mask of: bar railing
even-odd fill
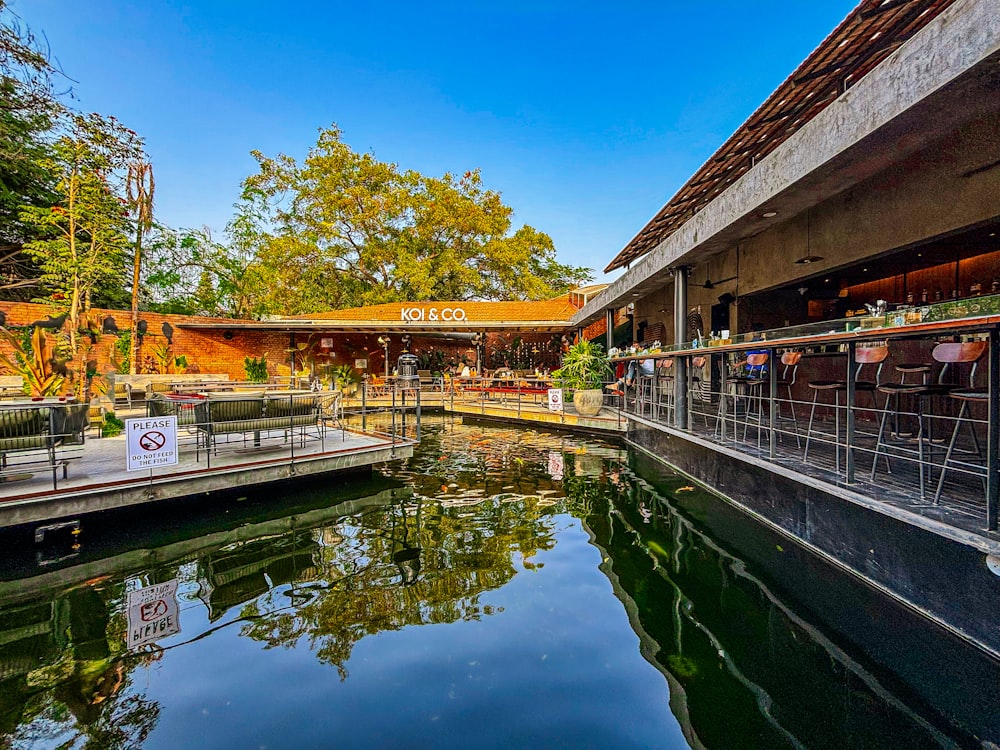
[[[997,338],[1000,319],[991,315],[975,319],[909,327],[889,327],[863,334],[853,331],[823,333],[823,346],[836,349],[826,360],[828,372],[836,361],[840,383],[819,395],[809,387],[811,360],[802,360],[795,389],[779,385],[781,352],[811,346],[808,338],[775,339],[772,331],[757,335],[758,339],[714,347],[676,348],[670,352],[634,355],[634,359],[652,359],[657,365],[653,376],[641,377],[620,402],[624,415],[678,429],[839,486],[846,486],[873,497],[918,508],[952,510],[982,529],[997,530],[1000,475],[997,459],[1000,369]],[[897,394],[880,390],[877,385],[899,385],[901,376],[894,370],[908,347],[930,351],[934,343],[957,339],[989,342],[980,362],[959,364],[946,373],[947,383],[936,383],[944,363],[934,361],[926,382],[911,382],[914,387]],[[859,351],[878,345],[889,346],[889,357],[874,389],[858,379]],[[768,354],[768,369],[749,377],[731,367],[734,358],[744,358],[748,348]],[[682,368],[664,366],[669,359],[685,361],[686,377],[681,385],[673,373]],[[678,397],[684,398],[686,421],[678,425]]]

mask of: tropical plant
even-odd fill
[[[33,397],[42,397],[60,394],[66,380],[67,372],[66,363],[57,357],[55,341],[41,328],[35,327],[31,338],[30,347],[26,349],[21,339],[6,329],[0,327],[0,334],[16,355],[12,359],[0,352],[0,361],[11,373],[19,375],[23,378],[26,391]]]
[[[267,361],[266,362],[267,353],[265,353],[258,358],[247,356],[244,360],[244,365],[247,381],[254,383],[261,383],[266,382],[268,378]]]
[[[113,351],[111,354],[111,362],[114,367],[116,372],[122,374],[129,374],[131,361],[132,349],[131,343],[132,337],[130,331],[120,331],[116,336],[113,346]]]
[[[174,360],[169,344],[165,342],[155,344],[152,348],[152,356],[156,363],[157,374],[168,374],[171,366]]]
[[[179,355],[174,358],[174,364],[175,372],[179,374],[184,373],[187,369],[188,365],[188,361],[186,355]]]
[[[611,365],[601,345],[583,339],[570,346],[563,356],[561,367],[552,373],[554,382],[557,387],[575,390],[600,389],[613,373]]]
[[[348,391],[352,385],[360,381],[352,365],[344,364],[333,367],[330,372],[332,382],[335,388],[342,391]]]
[[[124,431],[124,423],[113,414],[109,412],[105,416],[101,431],[102,437],[114,437],[120,434]]]

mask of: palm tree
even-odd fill
[[[140,159],[129,164],[126,182],[128,202],[136,218],[136,235],[133,266],[133,279],[131,303],[131,339],[132,355],[130,359],[130,374],[136,374],[139,355],[139,340],[137,334],[139,290],[142,255],[142,241],[145,234],[151,229],[153,220],[153,202],[155,185],[151,163]]]

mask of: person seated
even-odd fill
[[[624,376],[619,378],[611,391],[617,395],[623,395],[627,388],[633,388],[638,375],[649,376],[653,376],[655,371],[655,364],[653,359],[629,360],[628,368]]]

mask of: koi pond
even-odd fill
[[[692,482],[612,443],[561,434],[473,425],[447,418],[424,424],[420,451],[406,463],[384,466],[373,476],[190,499],[157,507],[81,518],[78,526],[4,530],[0,582],[0,747],[21,748],[837,748],[998,747],[1000,663],[747,518]]]

